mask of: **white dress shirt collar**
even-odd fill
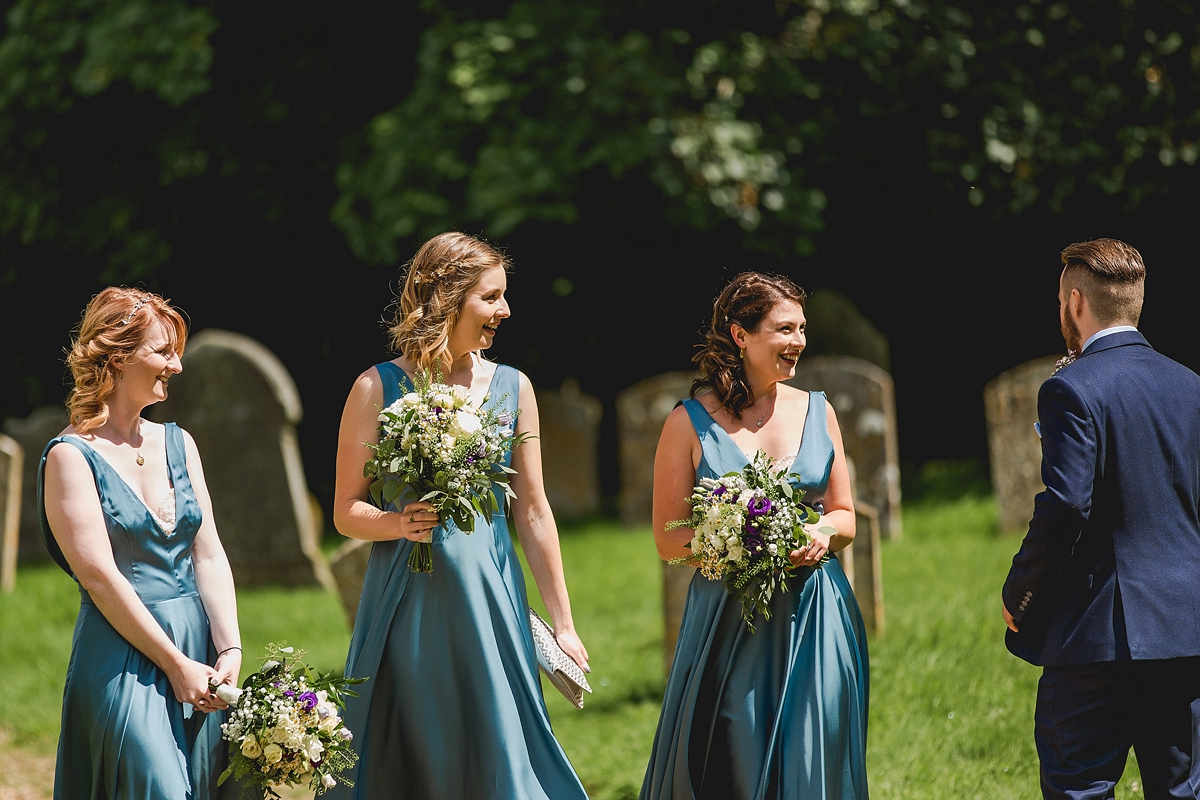
[[[1120,325],[1103,329],[1094,334],[1084,343],[1081,353],[1085,353],[1089,346],[1098,340],[1106,336],[1122,332],[1133,331],[1137,331],[1136,326],[1126,325]]]

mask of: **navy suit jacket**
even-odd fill
[[[1042,479],[1047,489],[1036,496],[1034,516],[1003,588],[1003,599],[1021,632],[1006,634],[1006,644],[1012,653],[1037,665],[1059,666],[1131,659],[1165,659],[1200,655],[1200,376],[1153,350],[1139,331],[1114,333],[1096,340],[1078,359],[1047,380],[1039,391],[1038,410],[1042,439]]]

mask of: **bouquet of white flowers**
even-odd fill
[[[345,687],[365,681],[315,672],[301,661],[302,650],[270,644],[262,668],[245,679],[240,689],[225,685],[217,687],[216,694],[230,706],[227,720],[222,726],[222,737],[230,742],[230,763],[217,781],[220,786],[232,775],[241,783],[245,793],[258,798],[279,798],[274,787],[303,785],[320,795],[340,782],[353,785],[341,775],[359,759],[351,747],[352,733],[343,725],[340,713],[346,695],[357,696]]]
[[[770,602],[776,589],[787,591],[786,575],[793,567],[788,555],[790,551],[807,545],[813,540],[805,526],[817,523],[821,517],[818,511],[798,500],[799,476],[786,470],[773,470],[773,460],[759,450],[750,463],[740,471],[728,473],[717,479],[702,478],[689,500],[693,512],[690,518],[669,523],[666,529],[693,528],[696,534],[688,546],[692,554],[671,560],[671,564],[696,566],[705,578],[724,581],[729,591],[742,603],[742,615],[752,633],[755,611],[761,612],[765,620],[770,618]],[[818,528],[819,533],[832,534],[837,532],[832,528]]]
[[[450,518],[463,533],[473,533],[476,515],[489,516],[500,510],[493,487],[501,487],[507,499],[516,498],[508,482],[515,471],[503,463],[505,455],[528,438],[528,434],[514,435],[515,416],[509,411],[477,408],[462,387],[448,385],[421,374],[414,382],[415,389],[380,411],[381,434],[379,444],[368,444],[374,455],[364,465],[364,475],[371,479],[370,496],[379,508],[404,496],[407,501],[428,501],[443,522]],[[408,562],[414,572],[432,572],[432,553],[428,539],[417,543]]]

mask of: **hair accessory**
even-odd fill
[[[143,298],[137,302],[127,317],[119,324],[123,326],[129,323],[134,316],[140,309],[144,305],[148,302],[149,298]]]

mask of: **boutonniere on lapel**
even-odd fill
[[[1076,350],[1068,349],[1066,355],[1062,357],[1056,362],[1052,375],[1057,373],[1062,369],[1076,360],[1077,356]]]

